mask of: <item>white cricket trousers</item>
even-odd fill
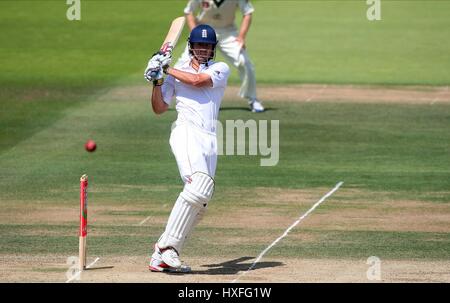
[[[175,157],[182,180],[185,183],[192,174],[196,172],[203,172],[214,178],[217,161],[217,139],[216,135],[202,130],[199,128],[188,123],[180,123],[173,128],[170,137],[170,146]]]
[[[238,33],[237,31],[222,30],[218,29],[216,32],[218,40],[219,41],[217,47],[226,59],[228,61],[238,69],[239,74],[241,81],[241,86],[239,96],[246,99],[253,100],[257,98],[256,89],[256,80],[254,66],[249,57],[248,52],[240,47],[236,40]],[[186,46],[185,50],[180,59],[183,62],[190,60],[188,46]],[[177,63],[175,67],[179,64]]]
[[[215,134],[204,131],[197,127],[186,122],[184,123],[177,123],[170,136],[170,145],[173,153],[176,159],[181,177],[184,183],[188,182],[190,176],[196,172],[203,172],[214,178],[217,160],[217,139]],[[187,203],[181,195],[180,195],[174,205],[170,215],[164,232],[158,240],[158,245],[161,249],[172,245],[180,254],[186,240],[191,233],[195,226],[202,218],[206,211],[206,207],[199,209]]]

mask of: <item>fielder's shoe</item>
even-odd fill
[[[264,112],[265,109],[264,108],[261,102],[256,99],[249,101],[250,110],[255,113]]]
[[[149,266],[149,270],[153,272],[160,272],[181,273],[187,273],[191,272],[191,268],[190,267],[185,265],[181,265],[181,261],[179,267],[175,267],[171,266],[164,262],[162,256],[163,252],[168,250],[168,249],[161,251],[157,245],[155,243],[155,250],[153,254],[152,255]],[[172,247],[171,251],[172,250],[176,252]],[[178,258],[178,254],[176,254],[177,256]],[[179,262],[179,257],[178,260]]]

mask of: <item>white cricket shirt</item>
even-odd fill
[[[211,76],[213,87],[204,87],[198,88],[184,83],[170,75],[165,80],[162,86],[162,93],[163,99],[166,104],[170,105],[175,96],[176,101],[176,109],[178,113],[177,123],[190,123],[208,132],[216,133],[216,120],[217,120],[221,102],[223,97],[230,71],[227,63],[210,61],[207,67],[205,64],[200,65],[198,72],[190,66],[190,61],[177,66],[179,70],[192,73],[205,73]]]
[[[242,14],[245,15],[253,13],[254,9],[249,0],[190,0],[187,5],[184,11],[185,14],[194,13],[198,10],[201,9],[196,18],[199,23],[207,24],[216,29],[227,29],[234,30],[236,29],[235,20],[235,15],[238,8],[239,8]]]

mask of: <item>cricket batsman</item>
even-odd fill
[[[214,191],[214,177],[216,168],[217,154],[216,122],[230,71],[226,63],[213,61],[218,41],[214,29],[208,25],[200,25],[193,28],[188,39],[188,52],[189,59],[175,68],[170,67],[171,57],[170,52],[164,53],[158,52],[150,59],[144,75],[147,80],[153,83],[153,90],[151,100],[153,110],[157,115],[166,112],[174,97],[176,101],[177,120],[170,136],[170,146],[175,157],[184,186],[173,207],[164,232],[154,246],[154,252],[150,260],[149,269],[156,272],[189,272],[190,268],[182,264],[179,257],[186,239],[206,210]],[[167,77],[163,78],[164,73]]]
[[[238,69],[239,75],[242,83],[240,89],[239,96],[248,100],[249,109],[253,112],[263,112],[264,108],[261,102],[257,99],[255,70],[253,65],[246,50],[245,43],[246,36],[251,25],[254,8],[249,0],[190,0],[187,5],[184,11],[187,23],[191,30],[199,24],[209,24],[215,29],[218,39],[218,48],[227,60]],[[239,8],[243,16],[239,31],[238,30],[235,23],[235,14]],[[189,60],[189,50],[187,47],[182,56],[175,66]],[[195,11],[199,11],[198,15],[194,17]]]

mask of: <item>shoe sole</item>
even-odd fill
[[[179,268],[168,267],[166,268],[161,267],[157,267],[149,265],[149,270],[153,272],[157,272],[174,273],[189,273],[191,272],[191,268],[187,266],[182,266]]]

